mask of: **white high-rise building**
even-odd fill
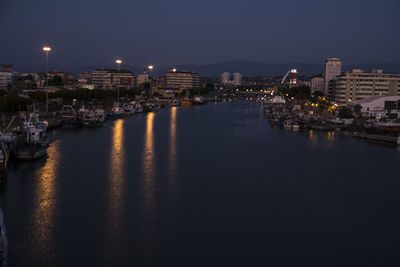
[[[230,80],[230,73],[228,72],[224,72],[223,74],[222,72],[221,79],[221,83],[224,84],[228,84]]]
[[[325,89],[324,91],[325,95],[328,95],[329,82],[333,79],[341,75],[342,67],[342,62],[340,59],[336,58],[330,58],[326,60],[325,65]]]
[[[233,76],[233,84],[237,86],[238,86],[242,85],[242,75],[239,73],[234,73]]]

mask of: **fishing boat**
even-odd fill
[[[2,210],[0,207],[0,266],[7,266],[8,248],[8,242],[6,229],[4,221],[4,215]]]
[[[185,98],[181,100],[181,106],[192,106],[193,102],[190,98],[186,97]]]
[[[6,144],[0,139],[0,180],[2,180],[5,176],[5,175],[7,168],[9,157],[9,150]]]
[[[179,100],[178,100],[174,98],[171,102],[171,104],[170,102],[171,106],[179,106],[180,105]]]
[[[105,113],[103,109],[95,109],[94,111],[98,118],[101,122],[104,122],[105,118]]]
[[[81,120],[84,127],[90,127],[88,128],[95,127],[99,127],[103,125],[104,117],[105,116],[99,116],[100,113],[98,113],[94,110],[89,110],[82,107],[78,112],[79,119]]]
[[[124,113],[124,110],[119,106],[119,102],[115,102],[113,105],[112,111],[107,114],[107,118],[113,119],[122,117]]]
[[[199,104],[197,105],[201,104],[204,104],[205,102],[205,98],[201,96],[195,96],[193,100],[193,104]]]
[[[130,104],[124,104],[123,106],[123,110],[126,115],[131,115],[135,114],[136,111],[134,105]]]
[[[83,123],[83,126],[86,127],[92,128],[93,127],[99,127],[103,125],[104,119],[104,118],[99,117],[99,115],[94,111],[88,111],[82,119]]]
[[[76,112],[72,106],[68,105],[64,105],[62,111],[61,110],[62,120],[62,127],[65,128],[75,128],[82,127],[83,125],[82,121],[79,118]]]
[[[137,113],[141,113],[143,112],[143,108],[141,104],[140,103],[136,101],[133,101],[129,103],[135,108],[135,112]]]
[[[291,129],[293,124],[293,121],[291,120],[285,120],[283,123],[284,128],[289,129]]]
[[[27,123],[29,124],[24,124],[23,130],[23,134],[20,138],[16,140],[14,151],[14,155],[16,159],[21,160],[34,160],[42,157],[46,155],[48,145],[47,140],[46,128],[43,127],[39,124],[31,124]]]

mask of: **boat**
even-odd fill
[[[185,97],[185,98],[181,100],[181,106],[192,106],[193,103],[191,99],[187,97]]]
[[[113,105],[112,111],[107,114],[107,118],[113,119],[122,117],[124,113],[124,110],[119,106],[119,102],[115,102]]]
[[[79,118],[82,122],[82,125],[85,127],[99,127],[103,125],[104,119],[104,111],[96,110],[88,110],[83,107],[78,111],[79,117]]]
[[[289,129],[291,129],[293,124],[293,121],[291,120],[285,120],[283,123],[284,128]]]
[[[139,102],[133,101],[129,103],[134,107],[136,113],[141,113],[143,112],[143,108],[141,104]]]
[[[14,155],[16,159],[21,160],[34,160],[42,157],[46,155],[48,145],[47,138],[46,129],[38,124],[24,124],[23,130],[23,134],[20,138],[16,140],[14,151]]]
[[[0,181],[1,179],[2,181],[5,176],[8,164],[9,156],[9,150],[7,145],[0,139]]]
[[[7,266],[8,250],[8,241],[6,229],[4,221],[4,215],[2,210],[0,207],[0,266]]]
[[[174,98],[170,103],[171,106],[179,106],[180,105],[179,100],[178,100]]]
[[[46,131],[48,126],[48,123],[49,122],[40,120],[39,116],[39,112],[36,110],[29,114],[29,117],[24,119],[23,124],[24,130],[26,130],[30,127],[34,127],[44,129],[42,130]]]
[[[94,111],[100,121],[104,122],[105,118],[105,113],[103,109],[95,109]]]
[[[123,110],[126,115],[131,115],[135,114],[136,111],[134,105],[130,104],[124,104],[123,106]]]
[[[78,128],[83,126],[83,124],[81,120],[79,119],[77,114],[73,107],[69,105],[64,105],[62,111],[61,110],[62,120],[62,127],[65,128]]]
[[[84,128],[85,127],[90,127],[90,128],[94,127],[98,127],[102,126],[104,121],[104,117],[100,117],[95,111],[89,111],[89,112],[85,114],[84,118],[82,118]]]
[[[195,96],[193,100],[193,104],[204,104],[205,102],[205,101],[204,97],[200,96]]]

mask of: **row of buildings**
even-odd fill
[[[204,86],[202,78],[195,72],[182,71],[175,69],[168,71],[163,77],[159,78],[154,77],[151,79],[145,70],[144,73],[135,75],[134,73],[128,70],[102,69],[94,69],[91,73],[87,72],[79,73],[77,78],[71,73],[58,70],[49,71],[48,76],[51,85],[56,86],[62,86],[68,88],[104,89],[106,90],[118,88],[128,88],[140,87],[151,82],[152,86],[169,91],[180,93],[185,90],[195,88],[200,88]],[[5,90],[18,89],[22,90],[36,88],[41,88],[45,87],[46,77],[45,73],[21,73],[13,72],[12,65],[1,65],[0,72],[0,89]]]
[[[322,92],[335,102],[339,104],[344,104],[353,101],[359,101],[368,97],[385,95],[400,96],[400,74],[388,74],[383,72],[383,70],[377,69],[366,72],[359,69],[354,69],[350,71],[342,71],[342,61],[337,58],[331,58],[325,61],[325,72],[323,76],[316,76],[311,79],[311,88],[312,92],[318,91]]]

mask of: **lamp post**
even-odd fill
[[[120,68],[120,64],[122,64],[122,60],[118,59],[114,62],[117,64],[118,72],[119,74]],[[117,100],[119,103],[119,85],[117,88]],[[120,78],[118,74],[119,82],[120,80]],[[120,86],[120,82],[119,83]]]
[[[47,46],[45,46],[41,49],[45,52],[46,58],[46,114],[48,114],[48,55],[51,50],[51,47]]]
[[[151,73],[154,68],[154,67],[153,65],[149,65],[148,67],[149,73],[149,81],[150,79],[149,84],[149,97],[153,96],[152,95],[152,91],[151,80]]]

